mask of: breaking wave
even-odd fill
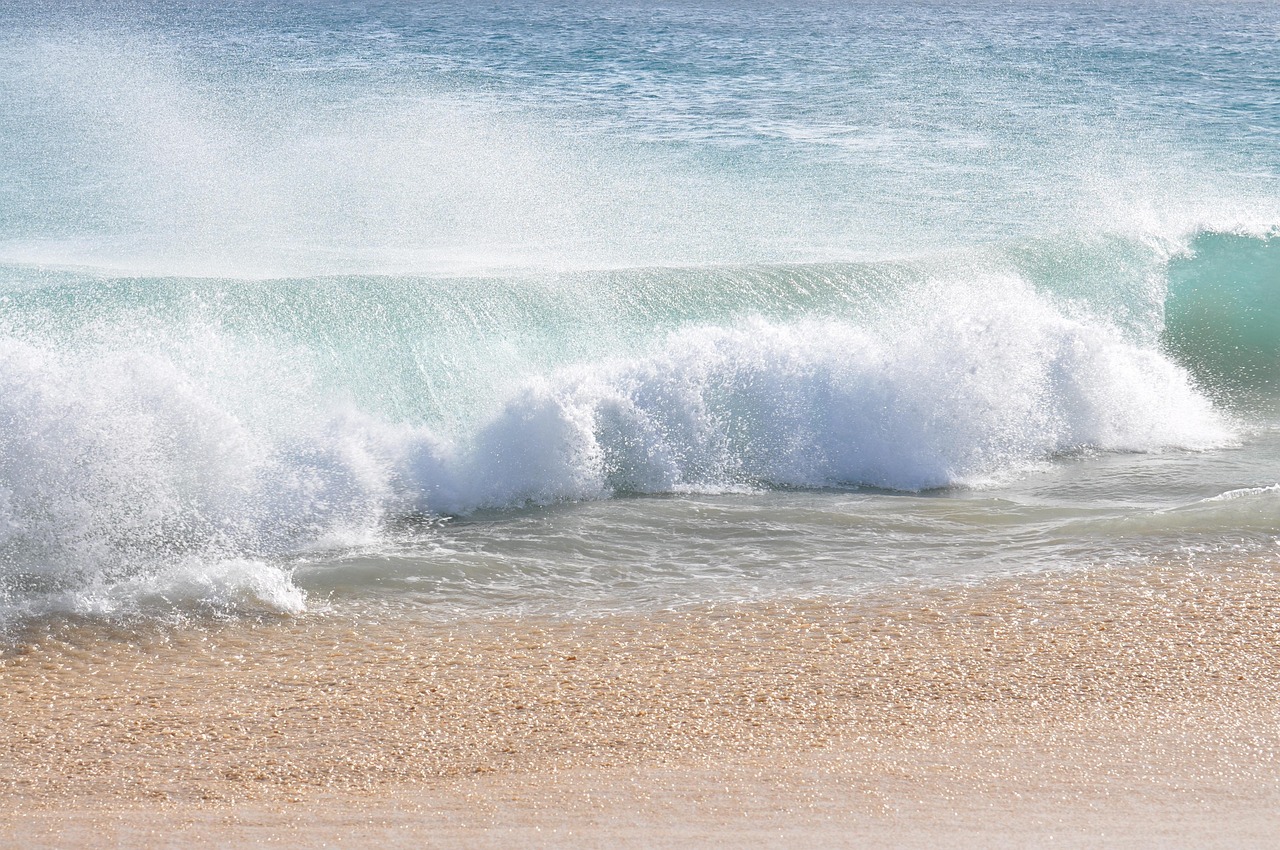
[[[127,286],[110,310],[96,302],[94,319],[52,330],[47,305],[75,299],[75,288],[30,291],[26,324],[10,319],[0,347],[0,585],[8,606],[30,613],[52,606],[98,614],[187,599],[213,609],[295,610],[302,602],[287,573],[288,558],[374,542],[399,520],[630,494],[716,492],[775,487],[868,487],[903,490],[987,486],[1085,450],[1139,452],[1206,448],[1232,440],[1234,426],[1181,365],[1108,321],[1007,276],[879,288],[875,297],[838,297],[832,315],[784,318],[750,314],[716,322],[671,314],[655,323],[652,303],[631,317],[649,316],[650,338],[616,328],[594,331],[598,356],[590,356],[591,329],[541,316],[541,325],[567,332],[561,363],[533,345],[522,373],[511,350],[458,349],[446,363],[476,379],[434,396],[409,391],[399,402],[432,408],[416,418],[361,404],[360,385],[382,389],[419,378],[402,359],[422,364],[423,348],[364,365],[336,356],[326,340],[277,325],[274,339],[235,325],[234,288],[187,306],[139,311]],[[761,303],[815,296],[781,269],[753,277]],[[374,371],[347,376],[352,392],[335,391],[334,377],[359,364]],[[861,284],[828,280],[828,297]],[[336,329],[327,314],[312,328]]]

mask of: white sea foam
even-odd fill
[[[77,606],[103,612],[188,603],[297,610],[303,599],[278,560],[378,539],[388,520],[415,512],[442,515],[633,493],[710,492],[769,487],[860,485],[906,490],[991,484],[1078,449],[1135,452],[1203,448],[1232,439],[1230,425],[1193,386],[1185,371],[1155,351],[1135,346],[1104,321],[1069,316],[1017,279],[915,289],[868,321],[807,320],[785,323],[760,319],[686,327],[633,353],[602,362],[570,366],[529,379],[492,416],[450,441],[429,427],[388,422],[308,396],[306,371],[277,352],[261,351],[261,362],[280,366],[251,373],[221,368],[229,355],[208,339],[172,357],[144,346],[66,349],[5,337],[0,347],[0,557],[9,603],[74,596]]]
[[[1137,348],[1104,324],[1066,317],[1025,287],[1002,280],[999,299],[990,298],[995,286],[923,292],[895,318],[866,326],[812,321],[781,325],[758,320],[735,327],[695,327],[676,333],[649,355],[570,369],[531,384],[478,432],[461,456],[422,451],[413,465],[420,480],[433,482],[425,497],[428,509],[450,512],[560,499],[596,498],[618,490],[650,493],[758,484],[792,486],[865,485],[906,490],[983,484],[1063,453],[1089,448],[1116,451],[1203,448],[1231,438],[1228,424],[1192,386],[1185,372],[1154,351]]]
[[[1204,503],[1222,502],[1263,495],[1280,494],[1280,483],[1274,485],[1233,489],[1214,496],[1201,500]]]
[[[38,613],[47,608],[102,614],[197,603],[217,608],[299,610],[303,598],[281,567],[261,560],[326,545],[345,545],[374,531],[392,502],[389,464],[373,460],[361,425],[335,417],[306,432],[256,429],[219,402],[197,375],[153,354],[60,351],[11,339],[0,340],[0,603],[0,613]]]

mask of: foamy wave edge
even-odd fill
[[[1209,448],[1233,440],[1232,423],[1198,392],[1184,370],[1157,351],[1138,347],[1104,321],[1067,315],[1028,286],[1005,280],[986,286],[944,287],[916,293],[891,314],[870,322],[742,320],[731,326],[692,326],[673,333],[639,356],[572,366],[530,380],[490,418],[457,441],[426,427],[385,422],[359,411],[307,410],[272,428],[221,405],[200,377],[151,352],[102,352],[90,360],[17,339],[0,340],[0,414],[9,425],[0,446],[0,550],[6,607],[29,610],[32,597],[99,614],[207,603],[213,609],[303,610],[304,598],[280,563],[308,554],[375,542],[389,521],[417,514],[439,516],[633,493],[722,492],[767,487],[869,486],[902,490],[989,485],[1021,474],[1056,457],[1087,449],[1130,452]]]

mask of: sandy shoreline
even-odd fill
[[[526,619],[440,623],[410,616],[322,616],[151,633],[90,632],[42,639],[3,658],[0,700],[0,842],[8,846],[323,843],[487,846],[820,843],[883,846],[1062,843],[1149,846],[1269,846],[1280,827],[1280,578],[1265,564],[1191,575],[1177,569],[1063,574],[940,589],[904,588],[854,603],[799,601],[574,621]]]

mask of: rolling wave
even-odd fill
[[[1274,44],[1255,4],[1131,16],[1037,5],[931,4],[908,14],[847,3],[816,19],[785,4],[760,4],[746,17],[710,7],[531,5],[527,15],[472,4],[144,3],[9,3],[0,19],[0,512],[0,620],[51,611],[99,614],[170,608],[298,610],[304,601],[288,570],[301,559],[383,543],[417,521],[618,495],[807,488],[981,488],[1068,469],[1081,454],[1205,449],[1241,441],[1270,427],[1280,390],[1280,214],[1275,149]],[[1178,492],[1190,498],[1276,480],[1232,471]],[[710,36],[733,51],[694,50]]]
[[[742,303],[773,306],[709,318],[727,302],[714,293],[687,304],[668,278],[665,300],[641,295],[627,310],[566,297],[554,321],[540,297],[493,294],[488,309],[506,318],[484,331],[483,300],[431,317],[437,339],[362,362],[352,361],[324,334],[344,336],[363,352],[404,343],[425,328],[402,315],[393,335],[369,337],[359,318],[341,330],[324,288],[308,295],[313,311],[242,309],[263,291],[159,297],[165,287],[34,287],[8,316],[0,349],[0,589],[11,606],[29,613],[47,605],[103,613],[197,590],[200,606],[292,608],[301,603],[279,559],[373,542],[398,520],[635,493],[722,492],[756,488],[858,486],[903,490],[987,486],[1082,450],[1137,452],[1205,448],[1233,440],[1233,423],[1199,390],[1189,371],[1115,325],[1008,276],[958,282],[903,280],[895,273],[850,295],[851,280],[808,270],[810,277],[733,278]],[[459,376],[453,391],[422,395],[421,375],[451,370]],[[502,340],[521,325],[544,335],[521,349]],[[428,416],[391,415],[417,399],[435,405]],[[360,385],[371,399],[406,383],[393,403],[361,404]],[[830,312],[792,309],[816,299]],[[601,317],[596,328],[581,321],[587,308]]]

